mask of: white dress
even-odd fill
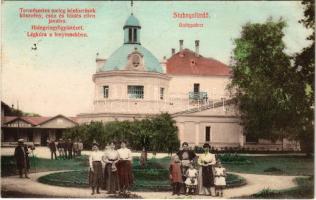
[[[215,178],[214,182],[215,186],[226,186],[225,173],[225,168],[221,167],[222,168],[215,167]]]
[[[186,185],[191,186],[196,186],[198,184],[197,181],[198,171],[195,169],[188,169],[186,173],[187,179],[186,177],[185,183]]]

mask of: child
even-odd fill
[[[189,168],[186,172],[186,177],[187,177],[185,181],[186,189],[186,195],[191,194],[195,194],[197,186],[197,182],[198,172],[194,167],[192,163],[189,164]]]
[[[220,161],[219,160],[215,166],[215,181],[214,179],[215,189],[216,195],[219,196],[219,193],[222,197],[223,195],[223,189],[225,188],[226,184],[226,179],[225,181],[226,175],[226,169],[223,167],[222,166]]]
[[[169,177],[172,183],[173,191],[172,195],[173,195],[177,194],[178,196],[180,195],[180,191],[182,182],[181,163],[179,158],[176,154],[172,159],[169,169],[170,174]]]

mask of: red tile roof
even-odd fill
[[[65,116],[59,115],[52,117],[37,117],[25,116],[19,117],[23,120],[35,126],[42,124],[54,118],[59,117],[63,117]],[[3,121],[3,123],[8,123],[13,121],[19,118],[16,116],[4,116]],[[64,117],[69,119],[72,121],[77,122],[77,118],[76,117]]]
[[[185,49],[175,54],[168,59],[166,65],[167,73],[172,75],[190,75],[213,76],[230,76],[231,70],[228,66],[223,63],[212,58],[208,58],[201,56],[203,55],[196,56],[194,52],[188,49]]]

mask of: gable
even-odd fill
[[[44,128],[69,128],[74,126],[77,125],[76,123],[69,119],[65,117],[61,116],[56,116],[58,117],[55,117],[39,125],[39,127]]]
[[[5,124],[7,127],[30,127],[34,126],[32,124],[20,119],[15,119],[17,120],[14,120],[10,122]]]

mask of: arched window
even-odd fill
[[[136,42],[137,40],[137,29],[135,27],[133,30],[133,42]]]
[[[132,42],[132,28],[129,28],[129,42]]]

